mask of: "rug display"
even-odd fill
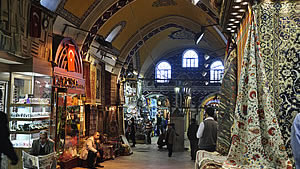
[[[231,128],[233,124],[233,116],[235,109],[236,100],[237,88],[237,65],[236,48],[229,53],[229,56],[226,63],[225,62],[224,76],[222,82],[221,90],[220,95],[220,101],[218,117],[218,123],[221,124],[218,129],[217,146],[216,148],[219,153],[223,155],[227,155],[229,151],[231,142]]]
[[[222,163],[226,160],[226,156],[223,156],[217,152],[210,152],[203,150],[198,150],[196,155],[195,168],[196,169],[217,169],[222,168]]]
[[[230,150],[227,159],[223,164],[223,168],[246,168],[278,168],[282,169],[287,168],[291,168],[291,163],[288,158],[280,130],[279,126],[270,95],[267,83],[268,83],[265,73],[264,64],[260,49],[260,43],[258,40],[258,28],[255,16],[253,12],[253,18],[249,25],[249,29],[243,56],[242,61],[240,78],[238,86],[238,93],[234,116],[234,121],[232,133],[232,141]]]
[[[257,16],[258,30],[261,48],[261,54],[263,58],[268,82],[267,84],[272,94],[273,103],[278,119],[283,138],[289,157],[292,157],[292,153],[290,143],[291,128],[294,117],[300,112],[300,63],[299,46],[300,42],[299,39],[300,35],[299,30],[299,26],[300,22],[299,17],[299,8],[300,2],[288,1],[290,2],[284,2],[264,3],[254,8],[254,10]]]

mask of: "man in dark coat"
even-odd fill
[[[191,152],[191,160],[195,160],[196,156],[196,152],[198,147],[198,138],[196,137],[197,131],[199,126],[196,124],[196,120],[195,119],[191,119],[191,123],[188,129],[187,135],[190,142]]]
[[[15,152],[11,142],[9,139],[9,135],[8,122],[6,114],[4,112],[0,111],[0,169],[1,167],[1,157],[2,153],[6,155],[11,161],[12,166],[13,165],[16,165],[18,162],[18,158]]]

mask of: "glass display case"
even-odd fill
[[[30,148],[34,139],[39,139],[39,132],[42,130],[49,130],[51,107],[50,103],[51,97],[51,80],[50,76],[40,74],[31,72],[17,72],[12,74],[12,93],[11,97],[9,125],[10,127],[10,138],[14,147],[17,148]]]

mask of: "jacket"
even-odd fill
[[[169,144],[174,144],[175,142],[176,137],[176,133],[174,128],[170,128],[167,130],[166,137],[166,143]]]
[[[80,159],[87,160],[88,152],[91,151],[95,153],[97,153],[97,146],[95,140],[93,136],[92,136],[88,138],[84,144],[80,155]]]
[[[29,153],[32,155],[37,156],[41,154],[39,154],[40,150],[40,140],[38,139],[36,140],[34,140],[32,144],[32,147]],[[45,153],[48,154],[49,154],[55,151],[54,148],[55,150],[54,145],[54,141],[53,141],[50,139],[49,138],[45,144]]]
[[[199,126],[195,123],[194,123],[190,124],[190,125],[188,129],[187,135],[189,140],[198,140],[198,138],[196,136],[197,131]]]

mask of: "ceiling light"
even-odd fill
[[[204,35],[204,31],[202,31],[198,33],[195,35],[195,43],[198,44],[199,44]]]
[[[242,2],[241,5],[248,5],[248,2]]]
[[[230,24],[226,24],[229,26],[234,25],[233,23],[228,23]]]
[[[241,12],[245,12],[247,10],[243,9],[240,9],[237,11]]]
[[[207,81],[205,81],[205,85],[208,85],[210,83]]]
[[[238,13],[237,12],[233,12],[230,14],[234,15],[238,15]]]
[[[205,66],[204,64],[205,68],[208,68],[209,64],[205,64]]]
[[[227,30],[231,30],[230,26],[229,28],[228,26]]]
[[[207,74],[207,72],[202,72],[202,76],[205,77]]]
[[[242,18],[242,16],[241,15],[237,15],[236,18]]]
[[[232,19],[234,18],[230,19],[228,20],[230,21],[236,21],[236,19]]]
[[[242,2],[242,0],[234,0],[234,2],[238,3]]]
[[[233,28],[237,28],[237,26],[230,26]]]
[[[241,21],[234,21],[234,23],[239,23]]]
[[[232,7],[236,9],[241,8],[241,6],[237,5]]]
[[[231,30],[230,32],[235,32],[235,30]]]
[[[204,58],[206,59],[204,60],[207,60],[211,57],[209,55],[205,54]]]

